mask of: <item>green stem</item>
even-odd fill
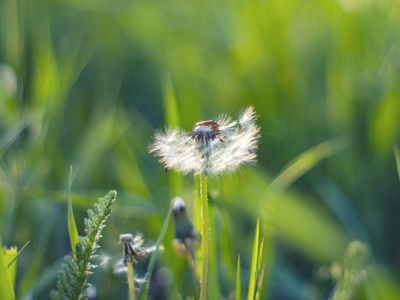
[[[129,294],[129,300],[136,300],[135,289],[134,278],[134,274],[133,263],[128,261],[127,264],[128,272],[128,276]]]
[[[208,299],[208,286],[209,280],[210,258],[210,226],[208,205],[207,192],[207,176],[203,174],[200,179],[200,189],[202,208],[202,218],[203,216],[202,229],[203,235],[202,239],[203,261],[203,268],[202,275],[200,296],[200,300],[204,300]]]

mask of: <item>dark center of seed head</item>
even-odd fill
[[[194,131],[189,133],[188,136],[189,136],[197,141],[205,140],[209,141],[210,140],[214,140],[217,136],[221,134],[218,123],[212,120],[206,120],[208,121],[203,121],[196,123],[196,127]],[[206,131],[203,129],[208,128],[212,130],[210,131],[208,130]]]

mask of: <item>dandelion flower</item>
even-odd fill
[[[237,120],[233,121],[229,116],[223,115],[216,120],[209,120],[196,123],[194,130],[188,133],[183,130],[169,128],[164,131],[157,131],[155,135],[154,142],[149,148],[150,153],[154,153],[155,156],[160,157],[159,161],[165,165],[166,170],[171,169],[187,174],[194,171],[195,175],[208,174],[217,175],[226,172],[233,172],[239,168],[242,164],[255,164],[257,145],[260,136],[259,131],[259,127],[255,123],[257,116],[252,105],[241,113]]]

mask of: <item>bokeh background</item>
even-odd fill
[[[18,258],[17,299],[47,299],[56,282],[57,271],[64,255],[71,254],[67,224],[67,195],[71,164],[73,168],[72,196],[76,221],[81,236],[87,209],[110,189],[117,189],[118,196],[103,236],[100,253],[111,257],[109,263],[96,270],[89,280],[97,289],[97,299],[125,298],[127,294],[125,278],[113,275],[112,265],[123,255],[118,239],[120,233],[143,233],[148,246],[155,243],[173,196],[180,195],[186,200],[189,214],[193,213],[194,188],[193,177],[170,172],[166,177],[163,167],[147,150],[155,130],[169,125],[191,130],[196,121],[213,118],[224,112],[234,117],[240,109],[251,105],[255,106],[262,135],[257,166],[243,168],[241,172],[210,179],[210,193],[215,207],[217,275],[219,279],[213,300],[234,293],[237,255],[241,254],[242,290],[247,291],[253,237],[257,219],[266,224],[265,251],[266,265],[262,299],[327,299],[334,294],[335,282],[331,275],[333,263],[342,261],[347,244],[354,239],[363,242],[369,253],[364,275],[354,293],[355,299],[400,299],[400,201],[400,188],[395,155],[399,143],[400,91],[400,2],[391,0],[282,1],[252,0],[190,1],[166,0],[68,0],[0,0],[0,231],[4,245],[21,247],[28,239],[31,243]],[[172,248],[173,227],[170,223],[152,281],[151,299],[177,299],[191,294],[192,286],[187,264]],[[145,263],[137,271],[143,275]]]

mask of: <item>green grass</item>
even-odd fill
[[[242,168],[241,172],[208,179],[212,233],[209,295],[240,298],[253,289],[252,299],[290,299],[303,295],[304,299],[332,299],[344,293],[347,282],[343,275],[348,246],[358,240],[371,253],[361,269],[368,272],[352,289],[355,299],[399,299],[400,246],[394,238],[400,229],[398,220],[400,119],[399,60],[399,4],[395,1],[240,1],[204,2],[160,1],[32,1],[5,0],[0,2],[0,231],[3,246],[20,248],[30,239],[30,243],[12,265],[16,270],[16,280],[0,280],[0,298],[47,299],[56,285],[57,273],[64,255],[71,255],[79,232],[84,233],[86,211],[109,189],[118,189],[118,200],[103,232],[99,252],[111,257],[110,262],[97,269],[90,280],[101,299],[128,298],[126,281],[113,275],[112,266],[122,255],[117,236],[124,232],[142,232],[150,246],[162,238],[163,251],[136,266],[135,274],[144,274],[152,264],[148,295],[155,298],[158,291],[170,299],[189,299],[197,294],[187,260],[177,254],[173,246],[174,226],[165,227],[172,197],[179,195],[184,199],[196,230],[201,231],[199,180],[170,171],[166,177],[164,167],[147,150],[155,129],[173,125],[192,131],[195,122],[210,119],[224,112],[232,116],[241,108],[253,105],[259,117],[257,123],[262,129],[256,166]],[[258,220],[266,226],[263,245],[257,254],[263,260],[252,266],[254,235]],[[200,244],[195,265],[201,271],[202,261]],[[343,267],[334,279],[330,271],[336,266]],[[0,258],[0,273],[8,272],[4,266]],[[73,178],[69,173],[71,164],[74,168]]]

